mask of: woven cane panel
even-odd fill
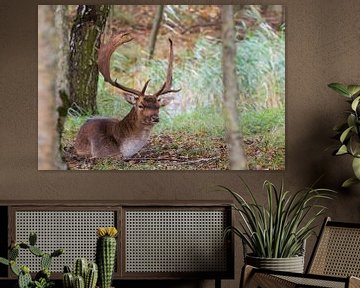
[[[37,232],[37,246],[45,252],[50,253],[57,249],[62,248],[66,251],[64,254],[53,259],[50,269],[53,272],[62,272],[64,264],[72,267],[74,260],[79,257],[85,257],[89,260],[94,261],[96,248],[96,228],[106,226],[115,226],[115,211],[16,211],[16,242],[23,241],[28,243],[29,233],[33,231]],[[18,258],[18,262],[29,266],[32,271],[39,271],[40,267],[40,258],[33,255],[28,251],[21,250]]]
[[[280,276],[278,275],[273,278],[280,278],[288,281],[294,284],[293,288],[294,287],[320,287],[325,288],[323,287],[330,288],[344,288],[346,287],[345,282],[345,278],[343,282],[327,280],[319,279],[304,278],[300,277],[286,276]]]
[[[353,276],[360,277],[360,229],[340,227],[326,227],[323,233],[323,237],[318,249],[315,259],[310,271],[311,273],[336,276]]]
[[[226,251],[223,239],[223,233],[226,224],[225,213],[222,211],[191,211],[187,210],[171,211],[146,211],[142,210],[140,211],[126,211],[125,217],[126,221],[126,253],[125,268],[126,272],[220,272],[226,271]]]

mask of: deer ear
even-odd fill
[[[138,97],[139,96],[130,94],[126,94],[125,93],[124,98],[129,104],[134,105],[135,105],[138,98]]]
[[[168,104],[175,98],[170,96],[165,97],[161,97],[161,95],[158,99],[159,103],[161,107],[168,105]]]

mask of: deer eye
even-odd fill
[[[141,104],[139,104],[138,107],[140,109],[144,109],[144,106]]]

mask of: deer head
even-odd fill
[[[116,48],[125,43],[130,42],[134,38],[128,37],[130,33],[125,33],[113,36],[108,43],[101,46],[99,50],[98,63],[100,72],[104,77],[105,81],[125,92],[123,96],[127,102],[133,106],[137,115],[141,120],[140,122],[145,125],[152,125],[159,122],[159,108],[168,104],[173,99],[162,95],[180,91],[180,89],[176,90],[171,90],[172,80],[173,58],[174,58],[172,40],[169,38],[170,47],[169,60],[167,72],[166,81],[156,93],[152,94],[146,94],[146,90],[150,81],[151,80],[146,81],[142,89],[143,90],[138,90],[124,86],[116,80],[112,80],[110,74],[110,60],[111,56],[116,49]]]

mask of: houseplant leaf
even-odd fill
[[[360,180],[360,158],[354,157],[352,164],[352,166],[354,173],[356,177],[356,178]]]
[[[340,138],[341,143],[345,143],[344,142],[346,139],[350,131],[352,130],[353,126],[348,127],[341,135]]]
[[[351,97],[351,94],[349,90],[348,89],[347,85],[346,85],[339,83],[331,83],[327,85],[329,86],[328,87],[332,89],[338,93],[346,97]]]
[[[357,111],[356,110],[360,100],[360,96],[356,97],[352,102],[351,107],[353,111]]]
[[[347,88],[348,92],[352,95],[351,96],[355,95],[360,92],[360,85],[348,85]]]
[[[355,177],[351,177],[353,178],[350,178],[343,182],[342,187],[346,188],[352,186],[352,185],[360,183],[360,180]]]
[[[348,153],[348,151],[346,145],[342,145],[338,150],[336,153],[336,155],[343,155]]]

